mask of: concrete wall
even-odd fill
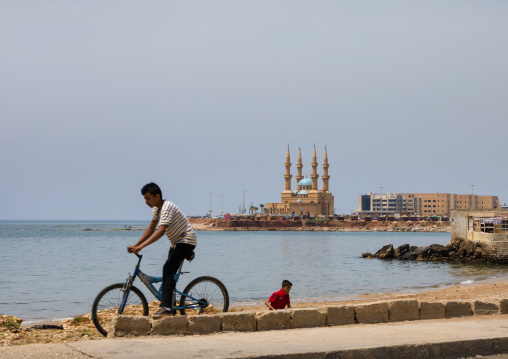
[[[491,302],[475,301],[459,301],[419,302],[415,300],[402,300],[383,302],[368,303],[346,306],[311,308],[258,312],[247,312],[223,313],[212,315],[167,316],[160,319],[156,319],[140,316],[116,316],[113,321],[109,336],[114,337],[154,335],[205,335],[219,332],[236,331],[250,332],[255,331],[280,330],[327,326],[381,323],[412,320],[440,319],[474,315],[508,314],[508,299],[498,299]]]
[[[486,255],[494,259],[503,261],[508,260],[508,233],[493,233],[473,232],[473,218],[487,218],[496,216],[500,214],[508,216],[508,210],[497,209],[495,210],[453,210],[450,215],[451,225],[451,241],[469,241],[477,243],[482,243],[482,247],[486,251]]]

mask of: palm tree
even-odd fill
[[[264,211],[264,206],[265,208],[264,204],[260,204],[259,206],[261,209],[262,214]]]

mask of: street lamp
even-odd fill
[[[298,199],[297,201],[299,205],[299,213],[300,211],[299,215],[301,216],[302,214],[301,205],[301,201],[302,203],[301,199]]]
[[[471,185],[472,190],[471,201],[471,206],[473,210],[475,208],[474,203],[474,186],[476,185],[472,184],[474,185]]]
[[[243,204],[242,213],[243,215],[246,211],[245,204],[245,192],[248,190],[242,190],[243,192]]]
[[[220,195],[221,197],[221,206],[220,215],[222,218],[223,214],[223,199],[224,195]]]
[[[385,187],[380,186],[380,192],[381,190],[380,199],[380,214],[382,217],[383,207],[383,202],[382,198],[383,188]]]
[[[209,193],[210,199],[210,207],[208,213],[209,213],[209,217],[211,217],[212,213],[211,203],[212,199],[212,194],[214,193]]]

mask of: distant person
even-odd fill
[[[290,302],[290,298],[289,293],[292,287],[292,283],[287,280],[283,280],[282,287],[279,291],[275,292],[266,300],[265,305],[269,307],[269,310],[285,309],[286,307],[291,308]]]
[[[153,209],[152,214],[152,220],[148,228],[134,246],[127,246],[127,251],[131,253],[138,253],[145,247],[157,241],[165,234],[166,234],[171,243],[171,247],[169,251],[168,258],[163,267],[163,280],[161,309],[152,315],[156,317],[173,314],[173,306],[172,299],[175,286],[174,276],[184,259],[191,254],[197,243],[196,235],[187,218],[174,203],[163,199],[160,187],[156,184],[152,182],[145,185],[140,191],[143,196],[147,205]],[[156,232],[157,224],[159,225]]]

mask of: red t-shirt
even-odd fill
[[[280,290],[274,293],[269,297],[269,301],[271,302],[271,306],[275,309],[283,309],[288,305],[290,304],[290,296],[282,289],[280,289]]]

